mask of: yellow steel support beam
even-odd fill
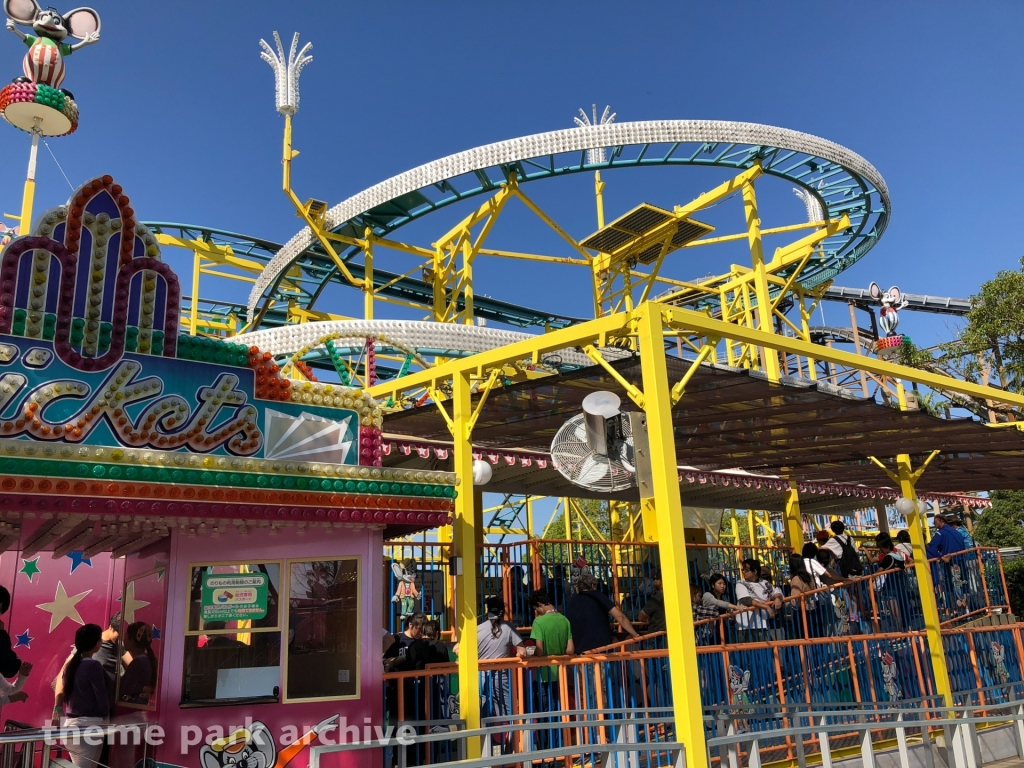
[[[460,712],[468,729],[479,728],[481,715],[478,667],[477,618],[477,565],[476,550],[477,528],[482,526],[475,503],[472,482],[472,469],[473,461],[470,424],[472,420],[471,379],[468,370],[455,375],[453,386],[453,469],[460,483],[455,502],[454,535],[454,555],[462,566],[457,568],[455,589],[458,600],[456,617],[459,643],[458,664],[460,676],[459,691],[461,706]],[[467,743],[467,759],[480,758],[481,748],[479,739],[469,739]]]
[[[681,379],[671,388],[671,402],[674,407],[685,393],[685,389],[692,377],[709,356],[714,353],[714,344],[718,342],[709,340],[701,349],[696,360],[693,361],[688,369]]]
[[[191,336],[195,336],[197,332],[199,313],[199,290],[201,271],[201,257],[198,251],[194,253],[193,266],[192,285],[189,320],[189,332]]]
[[[655,543],[659,541],[657,515],[653,498],[647,498],[640,501],[642,525],[643,531],[643,540],[647,542]]]
[[[374,244],[372,238],[372,228],[366,227],[364,234],[366,245],[364,251],[364,281],[363,285],[364,299],[364,319],[371,320],[374,318],[374,295],[375,297],[373,270],[374,248]]]
[[[631,315],[619,314],[601,318],[533,337],[496,349],[479,353],[467,358],[453,360],[428,370],[411,373],[404,377],[379,383],[367,390],[374,398],[397,396],[402,392],[417,387],[432,386],[434,382],[451,379],[454,373],[461,370],[473,370],[482,372],[495,366],[522,360],[531,360],[534,364],[539,363],[543,354],[597,341],[601,345],[605,345],[607,336],[621,332],[631,321]]]
[[[758,319],[758,326],[762,331],[773,332],[773,319],[766,266],[764,258],[759,216],[755,190],[752,182],[748,182],[743,185],[742,191],[748,231],[748,243],[750,248],[755,277],[754,286]],[[770,381],[778,381],[780,374],[778,355],[775,350],[768,348],[762,350],[767,375]]]
[[[787,545],[799,552],[802,548],[804,541],[804,535],[802,522],[798,486],[795,480],[790,479],[788,487],[784,493],[785,505],[783,519]]]
[[[672,417],[672,402],[668,384],[666,356],[662,337],[663,321],[658,305],[647,304],[643,307],[639,321],[639,342],[650,449],[655,511],[658,526],[660,559],[665,594],[674,598],[665,601],[667,642],[672,663],[672,693],[677,737],[685,746],[686,768],[709,768],[704,731],[700,684],[697,662],[684,527]]]
[[[496,366],[521,360],[539,363],[543,354],[585,345],[607,346],[608,339],[632,333],[634,324],[643,311],[660,312],[667,324],[676,331],[774,349],[817,359],[854,369],[862,369],[878,375],[913,381],[931,388],[946,390],[973,397],[1016,406],[1024,406],[1024,395],[991,388],[918,369],[807,342],[803,340],[717,320],[705,314],[649,301],[635,312],[607,316],[526,339],[509,345],[461,359],[452,360],[434,368],[409,374],[405,377],[379,383],[367,390],[375,398],[399,397],[403,392],[417,388],[432,387],[438,382],[449,380],[459,371],[477,371],[479,376]]]
[[[933,582],[925,548],[925,529],[927,525],[925,512],[917,508],[916,483],[936,453],[933,453],[923,465],[916,470],[912,469],[910,455],[904,454],[897,455],[897,473],[886,472],[898,482],[903,496],[915,502],[915,512],[908,516],[907,522],[913,551],[915,572],[917,577],[931,660],[934,674],[936,691],[944,700],[945,707],[955,705],[942,639],[941,623],[935,598],[936,588]]]
[[[587,344],[582,347],[582,351],[593,361],[606,370],[624,389],[637,406],[642,409],[645,407],[643,394],[640,390],[625,379],[603,356],[592,344]]]
[[[936,389],[943,389],[981,399],[990,399],[1009,405],[1024,406],[1024,395],[1003,390],[999,390],[906,366],[815,344],[795,338],[724,322],[690,310],[663,306],[664,313],[674,328],[694,332],[700,335],[709,335],[809,357],[878,375],[911,381]],[[574,328],[583,328],[584,324]]]

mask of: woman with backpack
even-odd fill
[[[908,592],[908,586],[905,574],[906,564],[904,556],[895,546],[889,534],[883,532],[876,536],[875,541],[879,554],[877,565],[878,574],[873,580],[880,612],[880,630],[886,632],[905,631],[900,602]]]

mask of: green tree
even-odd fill
[[[972,308],[967,316],[967,323],[959,338],[963,354],[981,360],[981,364],[987,363],[995,373],[999,384],[1004,388],[1019,391],[1024,381],[1024,259],[1021,259],[1021,269],[1000,271],[993,279],[983,284],[978,294],[971,297]]]
[[[607,501],[588,499],[579,499],[576,501],[601,536],[597,536],[590,526],[573,516],[572,536],[567,537],[564,512],[560,512],[547,529],[546,538],[552,539],[595,540],[612,540],[610,507]]]
[[[966,323],[954,340],[940,345],[934,350],[921,349],[907,339],[900,349],[896,358],[899,363],[977,383],[987,380],[991,386],[1017,392],[1024,390],[1024,258],[1020,269],[999,271],[994,278],[984,283],[977,294],[971,296],[971,308],[966,317]],[[986,420],[990,418],[1005,419],[1018,416],[1011,407],[984,401],[949,392],[936,392],[937,396],[947,401],[950,406],[964,408]],[[946,404],[941,399],[928,402],[929,411],[936,412]]]
[[[990,494],[992,506],[980,513],[974,527],[973,535],[977,542],[983,546],[1006,547],[1024,547],[1024,491],[995,491]]]

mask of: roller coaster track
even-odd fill
[[[282,249],[281,244],[219,229],[185,224],[162,222],[144,222],[154,233],[171,235],[183,240],[200,241],[221,247],[229,246],[235,254],[266,264]],[[526,308],[477,294],[474,298],[474,314],[487,320],[517,327],[537,326],[558,329],[582,321],[578,318]],[[311,258],[297,262],[302,276],[291,281],[301,291],[297,297],[301,306],[310,306],[329,283],[337,280],[337,271],[318,245],[310,249]],[[429,284],[416,278],[404,277],[375,267],[373,281],[383,295],[429,307],[433,301],[433,287]],[[245,316],[246,305],[229,302],[203,301],[203,308],[208,311]],[[264,317],[263,326],[277,326],[287,323],[287,304],[280,301],[280,308],[271,308]],[[363,264],[350,263],[349,269],[355,277],[362,279],[365,275]]]
[[[198,241],[220,247],[229,246],[235,254],[263,264],[269,263],[283,246],[279,243],[215,228],[168,222],[144,222],[153,232],[191,241]],[[578,318],[524,307],[478,295],[474,297],[475,314],[490,321],[523,328],[532,327],[561,328],[582,321]],[[427,306],[433,302],[432,285],[410,276],[397,279],[395,274],[375,267],[373,280],[383,294]],[[970,301],[966,299],[904,293],[908,310],[957,316],[965,315],[970,310]],[[303,276],[292,281],[308,299],[318,295],[329,282],[336,278],[336,270],[325,262],[311,259],[298,264]],[[826,290],[824,298],[831,301],[852,302],[863,308],[878,306],[866,289],[832,286]],[[247,306],[241,302],[200,299],[200,310],[214,314],[244,316]],[[269,309],[264,318],[263,327],[275,327],[288,323],[286,305]],[[850,328],[830,328],[811,331],[828,331],[834,341],[853,342]],[[350,269],[356,277],[363,278],[363,265],[352,263]],[[861,338],[873,341],[873,333],[861,329]]]
[[[969,299],[913,294],[902,294],[907,302],[907,309],[929,313],[962,316],[967,314],[972,307]],[[878,307],[878,302],[871,298],[869,292],[865,289],[831,286],[825,292],[824,299],[832,301],[853,302],[863,308]]]
[[[435,211],[473,197],[496,192],[514,175],[519,185],[560,176],[615,168],[685,166],[714,167],[735,173],[758,166],[765,176],[773,176],[804,190],[826,220],[849,219],[850,226],[824,239],[814,258],[800,267],[800,283],[808,289],[829,281],[868,252],[883,234],[890,216],[890,199],[884,179],[868,161],[849,149],[819,137],[779,127],[751,123],[705,120],[663,120],[601,124],[525,136],[479,147],[439,159],[387,179],[331,207],[324,213],[324,227],[340,235],[358,238],[368,229],[381,238]],[[286,243],[257,278],[246,306],[251,319],[259,308],[280,300],[290,272],[298,264],[304,271],[312,261],[326,265],[325,280],[338,280],[338,267],[319,252],[312,232],[307,226]],[[717,309],[717,296],[702,293],[685,304],[696,310]],[[349,265],[362,249],[354,245],[339,255]],[[315,293],[305,308],[312,309],[317,297]],[[789,276],[785,268],[777,276]]]

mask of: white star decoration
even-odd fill
[[[59,580],[53,601],[37,605],[36,607],[51,614],[49,632],[51,633],[67,618],[80,625],[84,623],[75,605],[91,593],[91,589],[72,596],[67,594],[63,584]]]
[[[125,593],[125,597],[122,604],[123,619],[126,624],[131,624],[135,622],[135,617],[136,611],[150,604],[150,602],[136,599],[135,594],[135,582],[133,581],[128,583]]]

